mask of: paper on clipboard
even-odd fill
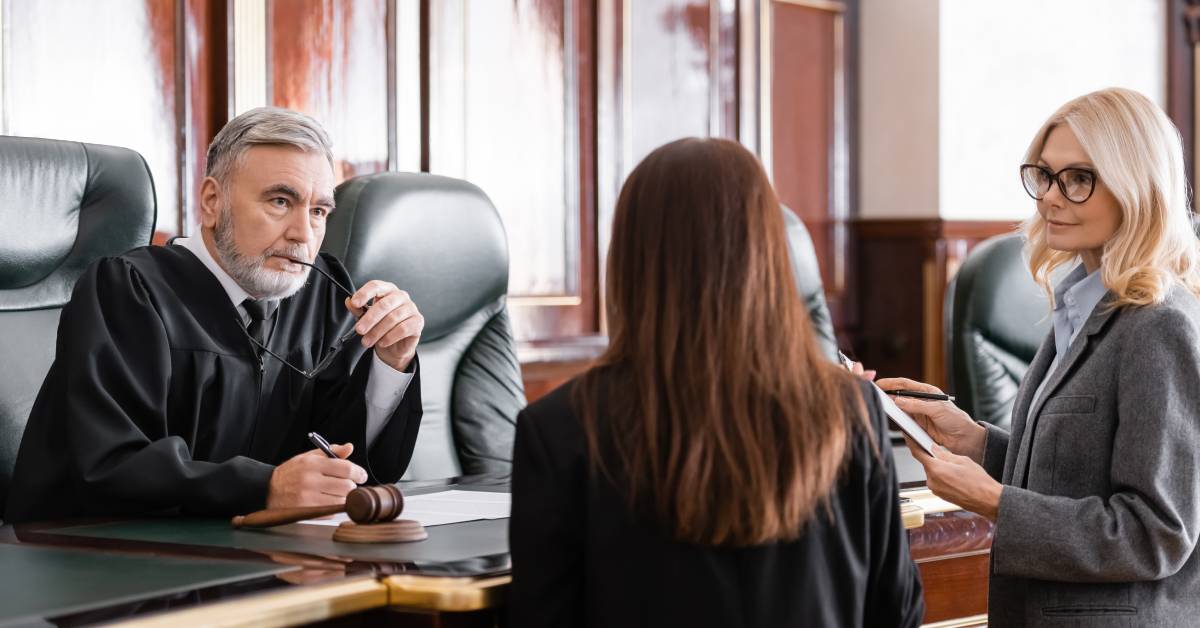
[[[876,385],[871,383],[882,405],[885,412],[894,424],[929,454],[933,456],[933,449],[934,441],[924,429],[909,415],[897,406],[893,400]]]

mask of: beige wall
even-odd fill
[[[863,0],[861,28],[860,215],[867,218],[939,217],[957,220],[1022,220],[1034,207],[1020,187],[1015,173],[1033,133],[1057,107],[1074,96],[1108,86],[1126,86],[1143,92],[1161,104],[1165,102],[1165,4],[1164,0],[1009,0],[999,3],[976,0]]]
[[[938,51],[939,0],[863,0],[860,27],[860,80],[859,184],[860,216],[870,218],[936,217],[938,212]]]

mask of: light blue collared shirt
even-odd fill
[[[1108,291],[1107,287],[1103,284],[1099,268],[1089,274],[1083,264],[1079,264],[1059,284],[1055,290],[1055,302],[1052,317],[1056,355],[1035,393],[1030,406],[1031,411],[1036,406],[1042,395],[1045,387],[1057,369],[1062,358],[1066,356],[1071,345],[1092,313]]]

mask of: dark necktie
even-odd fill
[[[265,347],[270,337],[273,315],[278,306],[278,301],[260,301],[252,299],[245,299],[242,304],[251,319],[247,327],[247,331],[252,338]]]

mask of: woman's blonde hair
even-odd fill
[[[1049,133],[1060,124],[1069,127],[1096,168],[1099,181],[1111,191],[1122,209],[1122,222],[1113,236],[1104,246],[1101,261],[1102,282],[1115,294],[1114,307],[1128,305],[1138,306],[1161,303],[1175,282],[1200,295],[1200,247],[1192,227],[1188,187],[1179,132],[1160,107],[1138,92],[1121,88],[1110,88],[1083,95],[1066,103],[1043,124],[1026,152],[1026,163],[1037,163]],[[1038,212],[1021,226],[1028,241],[1029,265],[1034,277],[1054,302],[1050,274],[1057,268],[1074,260],[1076,252],[1050,250],[1046,240],[1046,221]]]

